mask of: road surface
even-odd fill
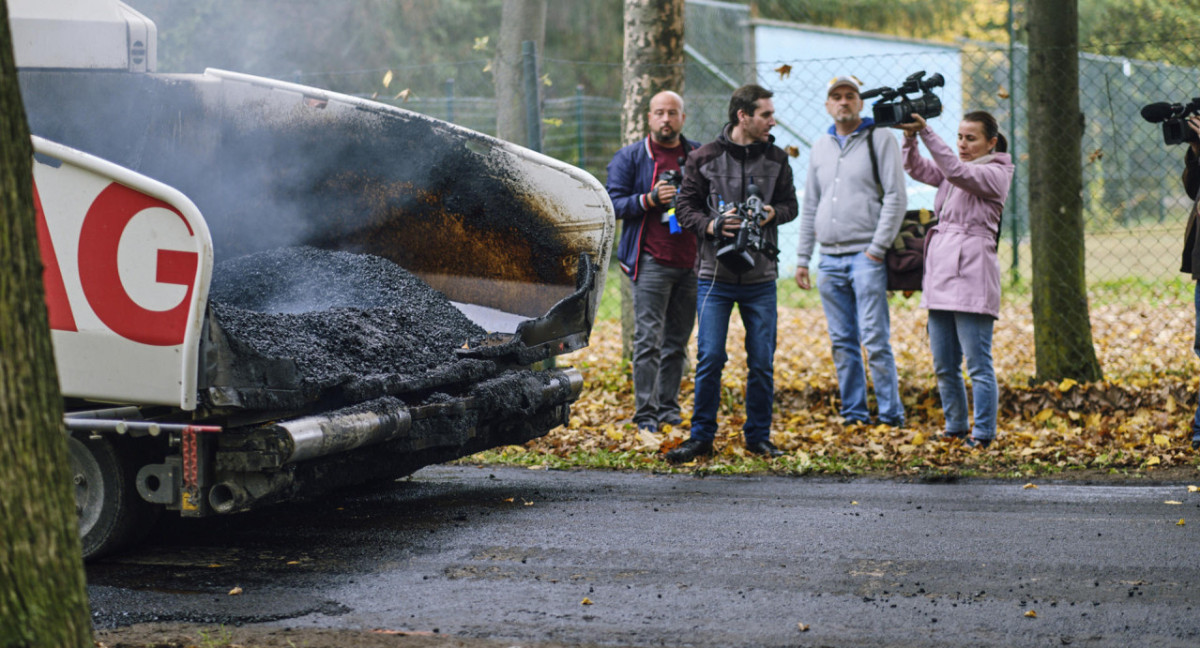
[[[1200,494],[1179,485],[1105,486],[965,480],[943,483],[772,477],[728,477],[437,465],[385,487],[229,517],[176,523],[138,550],[88,565],[89,593],[98,629],[154,621],[282,627],[405,630],[516,641],[625,646],[1200,646]]]

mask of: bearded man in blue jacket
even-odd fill
[[[678,425],[681,421],[678,394],[686,357],[686,346],[694,324],[696,309],[696,236],[680,229],[674,218],[673,204],[686,157],[697,146],[680,134],[685,120],[683,98],[675,92],[663,91],[651,98],[648,114],[649,136],[619,150],[608,166],[607,189],[622,227],[617,253],[621,268],[631,281],[634,305],[633,376],[635,400],[634,421],[639,430],[656,432],[661,424]]]

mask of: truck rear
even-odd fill
[[[523,148],[409,111],[320,89],[214,69],[200,74],[157,74],[155,25],[117,0],[8,0],[21,86],[35,147],[34,185],[52,336],[65,404],[85,556],[100,556],[135,541],[163,509],[194,517],[230,513],[334,487],[407,475],[423,466],[538,437],[564,421],[583,384],[577,370],[554,367],[553,357],[586,346],[599,301],[613,233],[612,207],[602,186],[586,172]]]

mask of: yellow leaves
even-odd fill
[[[1163,503],[1167,505],[1182,505],[1182,501],[1170,500],[1165,500]]]
[[[564,122],[561,118],[543,118],[543,123],[549,126],[554,127],[561,127]]]
[[[781,80],[789,77],[793,66],[787,64],[783,64],[773,70],[779,74]]]
[[[1021,488],[1026,489],[1038,489],[1038,485],[1031,483],[1027,483]]]
[[[1191,322],[1145,315],[1154,305],[1140,305],[1136,314],[1110,313],[1099,307],[1093,318],[1108,380],[1083,384],[1069,379],[1032,384],[1032,355],[1016,353],[995,354],[997,376],[1002,382],[998,439],[988,454],[971,451],[958,442],[941,440],[944,420],[928,353],[925,311],[893,302],[893,348],[900,370],[908,424],[904,430],[868,425],[843,426],[837,410],[837,384],[822,311],[814,299],[814,306],[801,308],[779,303],[779,329],[789,331],[788,354],[778,353],[775,364],[776,410],[771,440],[789,452],[781,464],[788,471],[854,472],[857,466],[909,475],[932,470],[975,470],[986,474],[1019,470],[1030,481],[1046,469],[1146,470],[1193,465],[1196,456],[1181,443],[1187,421],[1185,399],[1193,396],[1200,380],[1185,353],[1177,361],[1150,344],[1165,329],[1171,345],[1190,340]],[[630,419],[634,409],[629,366],[620,362],[621,325],[613,316],[597,320],[588,347],[560,359],[584,373],[585,390],[572,406],[570,423],[515,450],[527,464],[529,452],[567,459],[580,453],[614,453],[622,467],[661,467],[664,453],[689,436],[694,386],[686,375],[679,396],[685,421],[650,438],[618,422]],[[695,463],[700,471],[742,465],[745,383],[744,332],[737,317],[731,319],[716,442],[717,455]],[[1032,348],[1032,328],[1027,307],[1005,305],[995,333],[994,348]],[[1148,328],[1146,321],[1156,321],[1152,331],[1127,342],[1128,331]]]
[[[393,100],[400,100],[403,102],[407,102],[413,94],[410,88],[405,88],[396,94],[393,98]]]
[[[1103,158],[1103,153],[1102,149],[1095,149],[1088,157],[1088,164],[1093,163]]]
[[[590,598],[586,597],[581,601],[580,605],[594,605],[593,601]]]
[[[1031,609],[1024,613],[1024,616],[1028,618],[1037,618],[1037,612]]]
[[[638,442],[637,450],[642,450],[654,452],[659,450],[662,444],[662,438],[659,434],[651,432],[647,430],[640,430],[637,432]]]
[[[798,631],[802,632],[808,632],[810,629],[810,625],[801,622],[797,624]]]
[[[1003,86],[999,86],[997,93],[997,96],[1002,99],[1008,99],[1011,95],[1007,88]]]
[[[1185,519],[1181,518],[1176,524],[1176,526],[1185,526]]]
[[[243,588],[234,586],[228,593],[229,596],[235,596],[243,594]]]
[[[793,158],[798,158],[800,153],[799,148],[793,145],[789,145],[784,147],[784,151],[788,154],[787,155]]]
[[[489,40],[489,36],[485,35],[485,36],[475,38],[472,46],[472,50],[477,51],[486,51],[488,47]]]
[[[382,79],[382,84],[384,88],[388,88],[393,80],[394,76],[393,71],[387,70]]]
[[[1200,492],[1200,486],[1191,485],[1187,485],[1187,489],[1189,493],[1193,493]]]

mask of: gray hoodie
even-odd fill
[[[867,130],[874,122],[865,118],[858,129],[847,138],[844,147],[840,146],[831,129],[815,141],[811,152],[800,224],[797,267],[808,267],[816,241],[820,243],[824,254],[841,255],[865,251],[878,258],[883,258],[898,232],[907,204],[903,164],[896,138],[887,130],[878,130],[873,136],[883,197],[876,186],[867,144]]]

